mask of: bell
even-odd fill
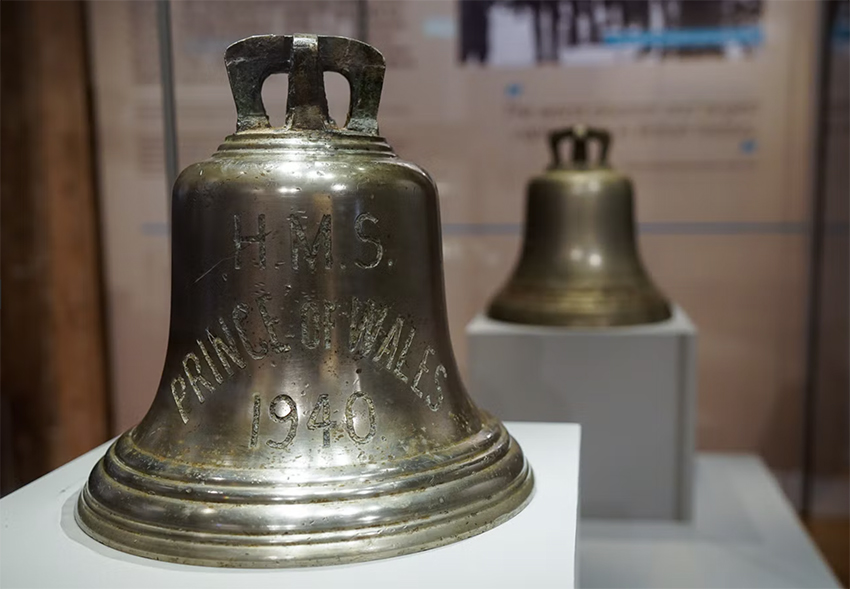
[[[377,114],[385,67],[382,55],[368,44],[340,37],[250,36],[226,49],[225,62],[237,110],[237,129],[208,160],[188,166],[175,183],[172,204],[172,286],[170,335],[161,381],[149,411],[138,425],[120,437],[94,468],[78,500],[76,518],[83,530],[101,543],[129,553],[171,562],[228,567],[310,566],[369,560],[425,550],[484,532],[518,513],[529,500],[534,480],[520,447],[497,419],[479,409],[465,392],[454,357],[447,324],[437,191],[431,177],[416,165],[399,159],[378,132]],[[274,73],[288,73],[287,115],[283,127],[271,128],[260,94],[264,80]],[[350,84],[351,98],[346,124],[338,126],[329,118],[323,80],[324,71],[339,72]]]
[[[611,136],[604,130],[577,126],[549,134],[554,161],[546,172],[532,179],[528,189],[524,243],[520,260],[510,280],[489,306],[488,315],[494,319],[515,323],[577,327],[609,327],[659,322],[671,317],[670,305],[654,285],[644,269],[636,244],[631,180],[606,165]],[[559,148],[562,140],[572,140],[572,160],[566,164],[561,162]],[[589,162],[588,148],[589,141],[599,142],[597,165]]]

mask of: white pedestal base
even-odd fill
[[[507,420],[576,422],[582,425],[582,468],[580,488],[580,510],[583,517],[685,520],[690,516],[692,504],[692,472],[694,425],[696,329],[682,309],[674,307],[674,316],[667,322],[622,328],[586,330],[521,325],[495,321],[479,314],[467,327],[471,394],[482,407]]]
[[[688,523],[593,520],[581,519],[579,534],[579,587],[614,589],[665,588],[688,589],[717,588],[824,589],[841,587],[801,525],[791,505],[761,460],[754,456],[714,454],[698,454],[695,466],[695,501],[693,521]]]
[[[106,452],[105,444],[1,500],[2,546],[0,553],[0,587],[160,588],[203,589],[220,587],[283,588],[343,587],[347,589],[483,587],[493,588],[542,587],[574,588],[580,429],[575,424],[535,424],[507,423],[508,428],[522,446],[535,474],[535,492],[529,505],[513,519],[485,533],[453,544],[411,555],[359,564],[303,569],[220,569],[164,563],[126,554],[101,545],[84,534],[73,520],[74,502],[93,465]]]

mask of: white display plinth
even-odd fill
[[[667,588],[688,589],[717,588],[824,589],[841,587],[803,528],[793,508],[762,461],[755,456],[714,454],[698,454],[695,465],[695,502],[692,522],[624,522],[581,519],[579,533],[579,587],[613,589]]]
[[[479,405],[505,420],[577,422],[582,426],[582,469],[580,487],[580,512],[583,517],[684,520],[690,517],[692,502],[692,475],[694,429],[696,329],[682,309],[675,307],[672,319],[661,323],[606,329],[573,329],[524,325],[495,321],[480,314],[467,325],[470,392]]]
[[[446,546],[411,555],[358,564],[296,569],[220,569],[164,563],[123,553],[104,546],[86,536],[73,521],[74,502],[93,465],[105,452],[107,444],[98,448],[0,500],[1,539],[0,562],[0,586],[14,588],[36,587],[179,588],[248,587],[252,589],[321,587],[353,589],[483,587],[545,587],[574,588],[580,432],[578,425],[507,423],[508,428],[522,446],[535,474],[535,491],[529,506],[509,521],[480,535]]]

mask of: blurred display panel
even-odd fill
[[[701,28],[715,25],[720,37],[724,29],[721,11],[725,5],[752,5],[753,46],[744,50],[725,48],[707,52],[640,51],[616,45],[549,43],[555,58],[535,58],[534,5],[538,5],[543,22],[560,6],[565,24],[551,25],[558,30],[570,24],[566,7],[573,5],[590,9],[594,2],[370,2],[369,40],[391,58],[382,105],[382,131],[405,156],[422,162],[446,186],[444,223],[519,223],[526,179],[548,164],[547,130],[581,121],[613,131],[612,164],[635,178],[642,222],[801,222],[808,215],[809,163],[817,9],[804,3],[772,2],[606,2],[610,7],[664,4],[716,7]],[[471,52],[463,53],[467,36],[486,35],[489,49],[483,63]]]
[[[765,456],[775,468],[792,470],[799,465],[807,269],[817,18],[816,3],[775,0],[687,2],[410,2],[375,0],[368,2],[172,2],[180,166],[208,156],[234,127],[234,111],[221,59],[226,45],[249,34],[305,32],[358,36],[360,16],[366,16],[367,40],[386,54],[388,67],[380,114],[381,130],[402,157],[419,163],[433,175],[440,189],[449,318],[459,362],[464,370],[466,357],[465,326],[507,278],[518,255],[526,180],[548,165],[547,130],[581,122],[610,128],[614,135],[611,163],[634,178],[643,257],[658,285],[690,314],[700,329],[698,444],[705,449],[753,451]],[[158,383],[168,327],[168,243],[154,3],[97,2],[91,5],[97,91],[114,370],[116,433],[143,416]],[[271,78],[265,93],[271,114],[282,111],[286,85]],[[665,36],[671,27],[698,29],[715,41],[694,45],[691,37]],[[329,92],[332,114],[345,111],[346,85],[333,83]],[[664,49],[651,47],[660,38]]]
[[[441,192],[449,310],[454,341],[464,341],[464,326],[505,281],[518,255],[526,181],[550,163],[546,134],[551,129],[581,122],[613,130],[612,164],[634,178],[645,262],[659,285],[691,314],[700,329],[698,441],[704,449],[755,451],[765,456],[775,468],[794,470],[800,459],[808,237],[817,21],[816,5],[797,2],[471,2],[369,2],[369,39],[389,57],[381,118],[382,130],[402,156],[419,162],[435,176]],[[673,27],[713,32],[718,45],[693,49],[686,39],[673,39],[665,50],[642,47],[640,34],[660,36]],[[465,346],[458,345],[459,362],[465,366]],[[635,43],[619,43],[630,34]]]

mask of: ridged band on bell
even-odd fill
[[[241,567],[307,566],[366,560],[419,551],[481,533],[515,515],[529,500],[534,483],[521,449],[498,420],[476,407],[460,382],[447,327],[437,190],[423,169],[399,159],[379,135],[376,118],[384,70],[383,56],[367,44],[343,38],[298,35],[250,37],[227,48],[226,64],[237,108],[237,133],[228,137],[211,159],[187,167],[178,178],[173,192],[171,325],[162,378],[151,407],[141,423],[119,438],[93,470],[78,502],[77,520],[87,533],[109,546],[142,556],[183,563]],[[261,99],[261,84],[270,74],[289,73],[287,116],[283,127],[271,128]],[[322,77],[324,71],[341,72],[351,84],[351,99],[347,123],[338,127],[328,116]]]
[[[553,162],[547,171],[530,181],[526,199],[524,239],[520,259],[508,282],[490,304],[487,314],[494,319],[516,323],[584,328],[622,326],[659,322],[671,318],[670,304],[653,283],[643,266],[636,241],[632,184],[629,178],[610,168],[607,163],[611,135],[606,130],[575,126],[550,133]],[[571,161],[563,164],[559,150],[563,140],[570,140],[573,147]],[[597,143],[598,162],[592,162],[589,148],[592,142]]]

